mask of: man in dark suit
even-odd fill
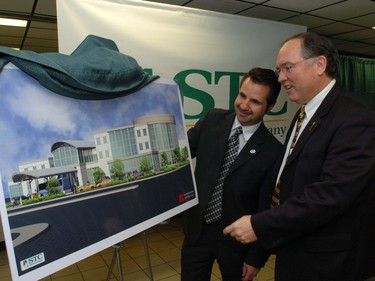
[[[338,70],[338,53],[329,40],[313,33],[302,33],[292,37],[283,44],[278,54],[276,72],[279,76],[279,81],[285,89],[290,100],[303,106],[306,114],[303,119],[298,138],[294,148],[290,149],[296,126],[289,128],[285,145],[285,154],[274,174],[269,191],[269,202],[273,207],[257,214],[243,217],[226,228],[223,234],[229,234],[243,243],[249,243],[255,241],[265,249],[275,249],[276,256],[275,281],[363,281],[375,275],[375,112],[352,94],[340,87],[335,80]]]
[[[244,75],[240,83],[240,91],[234,103],[235,110],[213,109],[192,128],[188,132],[189,143],[192,157],[196,157],[195,177],[198,191],[199,204],[186,211],[184,224],[185,236],[182,252],[182,281],[210,281],[213,262],[217,259],[223,280],[228,281],[239,281],[242,277],[250,281],[264,264],[267,256],[254,256],[249,245],[244,245],[228,237],[224,237],[222,232],[224,227],[246,214],[253,214],[258,208],[259,189],[266,175],[270,171],[282,149],[280,142],[268,131],[263,122],[263,118],[266,112],[270,111],[276,102],[281,87],[274,72],[269,69],[254,68]],[[242,128],[242,132],[239,136],[239,147],[235,153],[236,157],[225,177],[221,178],[221,168],[225,153],[228,140],[237,128]],[[208,214],[215,193],[215,187],[220,180],[222,184],[222,195],[218,201],[218,207],[211,207],[213,211],[221,210],[220,216],[212,220]]]

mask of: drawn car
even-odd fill
[[[105,177],[105,179],[104,179],[99,183],[97,185],[98,189],[100,187],[104,187],[108,185],[108,183],[112,182],[113,180],[109,177]]]
[[[78,192],[88,191],[96,188],[97,187],[96,184],[88,184],[84,186],[79,186],[77,189]]]

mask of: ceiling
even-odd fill
[[[156,2],[214,11],[224,13],[303,25],[307,26],[308,31],[312,31],[330,38],[338,49],[340,53],[365,57],[375,58],[375,30],[370,27],[375,26],[375,0],[348,0],[342,1],[334,0],[234,0],[153,0]],[[0,46],[5,46],[38,52],[58,52],[58,44],[56,10],[56,2],[52,0],[0,0],[0,17],[23,19],[29,20],[27,28],[0,26]]]

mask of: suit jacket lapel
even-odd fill
[[[235,112],[233,112],[233,114],[228,115],[228,116],[223,123],[216,126],[217,124],[212,124],[217,128],[215,132],[216,136],[213,137],[216,137],[219,143],[218,146],[218,159],[223,159],[226,149],[227,144],[231,130],[234,120],[235,116]],[[222,166],[220,162],[219,167]]]
[[[301,151],[304,145],[312,133],[320,126],[321,120],[330,110],[335,101],[339,95],[340,91],[337,84],[337,82],[328,94],[323,101],[302,132],[293,150],[286,163],[285,167],[297,157]],[[297,118],[297,114],[293,120],[293,127]],[[291,132],[292,127],[288,133],[289,138]]]
[[[242,165],[261,151],[261,147],[264,142],[265,133],[267,133],[267,129],[263,123],[261,125],[253,135],[247,142],[242,149],[230,168],[228,172],[228,174],[230,173]]]
[[[314,115],[302,132],[292,152],[289,156],[285,166],[289,163],[292,162],[301,151],[306,141],[313,132],[320,124],[320,117],[315,114]]]

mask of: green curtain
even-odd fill
[[[356,56],[351,56],[339,55],[340,63],[340,71],[338,81],[341,85],[350,90],[355,94],[359,96],[369,103],[375,108],[375,59],[355,57]]]

